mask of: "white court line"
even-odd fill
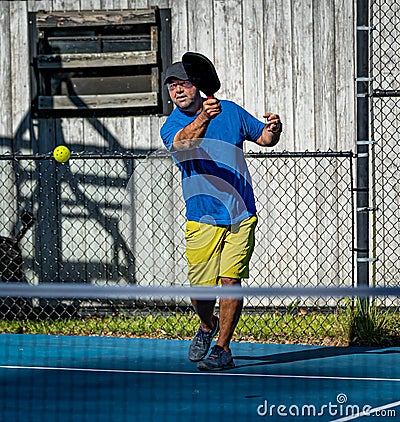
[[[395,407],[400,406],[400,401],[395,402],[391,403],[374,408],[373,408],[368,411],[368,413],[361,412],[358,414],[356,414],[333,420],[330,422],[343,422],[353,420],[364,416],[369,417],[374,414],[383,410],[390,409]]]
[[[360,377],[344,377],[332,376],[302,375],[280,374],[268,374],[224,372],[193,372],[142,370],[105,369],[97,368],[85,368],[63,367],[31,366],[0,365],[0,369],[34,370],[57,371],[106,373],[125,374],[162,375],[197,376],[224,376],[237,377],[260,378],[309,379],[326,380],[355,381],[394,382],[400,382],[400,378],[380,378],[370,377],[366,378]]]

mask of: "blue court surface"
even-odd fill
[[[103,337],[77,337],[34,335],[14,335],[2,334],[0,338],[0,373],[1,391],[0,420],[9,422],[102,421],[116,422],[123,421],[240,421],[285,420],[308,421],[312,420],[331,421],[364,420],[400,420],[400,348],[342,348],[296,345],[283,345],[236,343],[231,344],[237,368],[228,371],[213,373],[198,372],[196,365],[187,360],[188,341],[149,339],[126,339]]]

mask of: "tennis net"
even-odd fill
[[[107,421],[155,420],[159,421],[200,420],[215,416],[235,420],[256,420],[259,395],[266,386],[258,383],[258,396],[254,391],[253,379],[265,380],[269,353],[276,356],[275,345],[289,344],[302,348],[306,345],[323,354],[343,347],[320,347],[359,345],[367,347],[390,347],[397,344],[400,334],[399,314],[395,308],[386,306],[387,298],[392,305],[400,296],[400,288],[322,288],[226,287],[208,288],[124,286],[120,287],[68,284],[42,284],[0,283],[0,293],[3,308],[17,304],[25,312],[16,317],[0,319],[1,364],[0,368],[3,396],[0,407],[3,420],[66,421],[88,420]],[[235,367],[210,369],[188,359],[191,341],[199,326],[199,320],[191,305],[191,297],[204,302],[216,300],[215,314],[220,316],[220,333],[212,339],[211,348],[222,338],[222,301],[243,300],[245,304],[230,345]],[[251,303],[274,303],[273,298],[280,298],[280,306],[250,306]],[[298,378],[287,378],[285,388],[296,389]],[[68,312],[59,312],[62,307],[68,308]],[[153,311],[148,312],[150,303]]]

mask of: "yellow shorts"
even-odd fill
[[[229,226],[218,226],[192,221],[187,222],[185,235],[186,243],[186,255],[188,262],[188,272],[191,285],[198,285],[210,286],[218,284],[218,279],[224,277],[238,279],[249,277],[249,262],[254,249],[254,238],[255,228],[257,224],[257,216],[251,216],[236,224]]]

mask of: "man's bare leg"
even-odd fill
[[[243,306],[243,299],[220,298],[220,310],[219,315],[220,333],[216,344],[224,348],[224,350],[230,353],[229,346],[236,327],[239,321]],[[228,288],[231,286],[240,286],[241,279],[224,278],[226,277],[220,279],[222,286]]]
[[[210,300],[203,300],[191,299],[192,304],[194,308],[200,319],[202,328],[206,330],[213,330],[214,328],[215,322],[213,318],[214,310],[216,301],[214,300],[208,301]]]

